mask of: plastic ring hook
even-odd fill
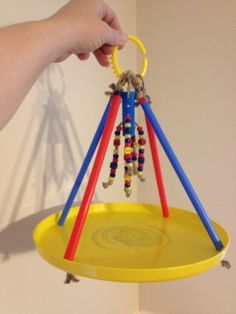
[[[143,56],[141,71],[139,74],[139,75],[143,77],[145,74],[147,70],[148,62],[148,60],[146,56],[146,49],[141,41],[136,37],[132,35],[128,35],[129,40],[133,41],[139,48]],[[118,62],[117,55],[119,47],[115,47],[111,56],[111,62],[113,66],[115,74],[119,77],[120,77],[123,71],[121,69]]]

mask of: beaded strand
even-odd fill
[[[141,126],[137,126],[138,136],[139,134],[138,145],[138,168],[137,175],[141,181],[145,181],[145,179],[143,175],[144,165],[145,160],[144,155],[144,149],[146,142],[146,141],[143,136],[144,134],[143,128]]]
[[[124,144],[124,190],[128,198],[131,194],[131,186],[132,176],[135,175],[142,181],[145,181],[143,174],[145,158],[144,157],[144,149],[146,142],[143,136],[144,134],[143,128],[136,123],[136,128],[138,135],[138,140],[137,142],[136,137],[131,135],[131,129],[132,125],[131,121],[132,119],[130,115],[126,115],[123,123],[120,123],[116,128],[114,135],[115,135],[113,143],[114,144],[113,157],[112,161],[110,164],[110,172],[109,177],[107,182],[103,182],[102,184],[105,189],[112,185],[115,179],[118,166],[119,154],[119,147],[121,143],[121,132],[123,128],[124,139],[125,137]]]
[[[124,135],[125,139],[124,158],[125,163],[124,172],[124,181],[125,179],[124,186],[124,190],[126,194],[126,195],[128,198],[131,194],[131,182],[133,171],[133,161],[132,156],[131,137],[131,121],[132,119],[130,115],[126,115],[124,121]]]
[[[115,132],[114,133],[114,140],[113,142],[114,146],[113,155],[113,159],[111,163],[110,164],[110,174],[107,182],[103,182],[102,184],[104,188],[108,188],[111,184],[112,185],[115,179],[116,175],[116,171],[118,167],[119,153],[119,147],[121,142],[120,140],[120,136],[122,129],[122,124],[119,124],[116,128]]]
[[[137,175],[137,149],[138,144],[136,140],[136,138],[134,135],[131,140],[132,155],[133,167],[133,175]]]

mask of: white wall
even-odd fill
[[[34,250],[32,239],[32,230],[34,226],[44,216],[48,215],[53,210],[41,211],[64,203],[76,176],[89,144],[108,100],[104,93],[116,78],[110,69],[100,67],[93,58],[87,62],[79,62],[76,57],[72,57],[62,64],[50,66],[43,74],[27,96],[18,112],[0,134],[0,145],[1,149],[0,158],[0,259],[0,276],[1,280],[0,291],[0,313],[14,314],[71,313],[92,314],[96,313],[107,314],[131,314],[137,309],[138,297],[137,285],[113,283],[91,280],[82,278],[80,284],[64,285],[64,273],[54,268],[42,260]],[[0,0],[0,26],[27,20],[43,18],[49,15],[66,2],[61,0],[46,1],[12,0]],[[111,154],[111,147],[102,171],[99,185],[96,191],[95,201],[125,201],[121,181],[108,191],[104,191],[101,185],[102,180],[107,179]],[[116,10],[126,31],[132,33],[136,33],[136,18],[134,13],[136,4],[133,0],[126,3],[116,0],[112,0],[108,3]],[[136,65],[136,56],[127,51],[123,61],[124,66],[129,62],[134,69]],[[137,199],[135,187],[131,200]]]
[[[175,151],[191,180],[210,217],[223,225],[229,233],[231,238],[231,244],[227,257],[233,266],[230,271],[218,267],[208,272],[198,276],[178,281],[152,284],[141,284],[139,292],[141,313],[170,314],[227,314],[232,314],[236,312],[235,292],[236,288],[235,278],[236,274],[235,265],[236,259],[235,232],[236,216],[234,195],[236,190],[236,74],[236,2],[228,0],[224,1],[203,0],[197,1],[182,0],[178,1],[154,0],[145,1],[137,0],[137,6],[138,36],[143,39],[148,51],[149,61],[148,73],[146,77],[146,84],[153,101],[153,108]],[[193,209],[188,200],[174,172],[162,153],[162,163],[167,193],[170,205],[182,208]],[[143,185],[139,201],[156,202],[155,192],[156,188],[151,166],[146,175],[149,185]]]

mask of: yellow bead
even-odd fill
[[[124,149],[124,153],[127,154],[131,154],[132,150],[130,147],[127,147]]]
[[[132,168],[132,161],[128,163],[126,162],[125,161],[125,166],[129,168]]]
[[[125,191],[129,192],[130,190],[131,192],[131,187],[127,188],[128,187],[125,187]]]
[[[131,180],[131,176],[125,175],[124,178],[126,180]]]
[[[123,125],[127,128],[131,127],[131,123],[126,123]]]
[[[125,134],[125,138],[131,138],[131,134]]]

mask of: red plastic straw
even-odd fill
[[[121,100],[121,96],[116,95],[112,97],[111,105],[105,126],[104,130],[93,167],[91,173],[79,211],[73,228],[67,248],[65,253],[64,258],[69,260],[73,260],[83,228],[87,215],[88,211],[94,192],[100,172],[104,159],[111,135],[115,122]]]
[[[153,129],[148,120],[146,116],[146,122],[150,145],[155,173],[158,189],[159,192],[163,215],[164,217],[168,217],[169,216],[169,212],[165,191],[161,170],[159,157],[156,140],[155,135]]]

